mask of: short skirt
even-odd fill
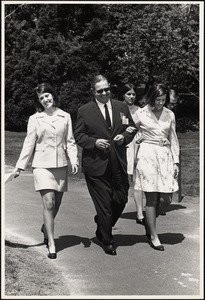
[[[172,193],[178,190],[178,180],[174,178],[173,173],[174,175],[174,168],[172,155],[170,145],[165,146],[155,145],[156,144],[141,143],[138,150],[136,162],[136,167],[134,177],[134,188],[140,190],[147,192],[151,192]]]
[[[54,190],[60,192],[65,192],[67,191],[68,179],[68,168],[66,165],[65,167],[55,168],[33,168],[34,181],[34,185],[35,189],[36,192],[41,190],[48,189]]]

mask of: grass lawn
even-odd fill
[[[16,243],[11,242],[6,240],[5,247],[5,292],[6,296],[31,296],[35,295],[40,296],[46,296],[52,294],[52,296],[56,295],[70,295],[70,291],[63,280],[61,272],[51,266],[47,260],[35,250],[28,247],[22,244]],[[33,258],[38,258],[37,261]]]
[[[177,133],[181,149],[181,174],[182,190],[182,194],[186,196],[199,196],[199,151],[199,131],[191,131],[184,133]],[[21,150],[26,133],[24,132],[13,132],[5,131],[5,164],[14,166],[17,160]],[[84,177],[81,171],[73,178],[76,180],[84,178]],[[27,170],[31,172],[31,163],[30,163]],[[79,149],[79,159],[81,156],[81,149]]]

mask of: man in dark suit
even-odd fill
[[[97,214],[94,219],[97,224],[96,236],[104,245],[104,252],[111,255],[116,255],[116,248],[113,242],[112,228],[119,218],[128,200],[128,192],[129,186],[127,172],[126,145],[131,142],[136,132],[130,133],[125,130],[130,125],[135,127],[127,105],[122,102],[110,99],[110,86],[108,81],[103,75],[98,75],[94,77],[92,88],[95,100],[84,105],[79,109],[74,132],[74,136],[77,143],[83,149],[82,154],[82,168],[85,175],[87,186],[95,207]]]

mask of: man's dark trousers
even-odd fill
[[[97,221],[104,240],[105,244],[109,244],[113,243],[112,228],[116,223],[125,207],[128,200],[128,192],[129,188],[128,177],[126,173],[123,170],[115,154],[114,150],[111,150],[109,156],[109,161],[106,170],[104,174],[100,176],[92,176],[85,173],[85,177],[88,189],[95,206],[97,213]]]

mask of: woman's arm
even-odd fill
[[[37,137],[36,132],[36,128],[35,124],[36,120],[35,117],[31,116],[28,121],[27,132],[26,138],[25,138],[21,152],[18,160],[15,167],[15,171],[17,172],[17,177],[20,173],[20,170],[25,170],[32,155],[35,147]]]
[[[76,145],[73,133],[72,125],[72,121],[70,116],[68,113],[67,117],[67,121],[66,128],[67,126],[66,139],[66,147],[67,153],[71,163],[72,167],[72,173],[75,174],[77,173],[78,169],[79,162],[78,155],[77,145]]]
[[[176,132],[176,125],[175,116],[173,112],[171,112],[171,124],[168,138],[170,142],[171,146],[171,150],[173,158],[174,164],[179,164],[179,143]]]

